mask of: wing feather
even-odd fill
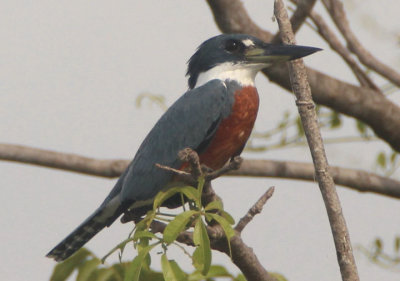
[[[143,201],[151,198],[168,183],[172,175],[170,172],[159,169],[154,165],[157,163],[175,168],[179,168],[182,164],[177,157],[177,153],[181,150],[188,147],[197,150],[204,150],[214,135],[221,120],[227,117],[230,113],[234,100],[233,94],[229,93],[224,83],[219,80],[213,80],[202,86],[194,89],[187,92],[172,105],[159,120],[144,140],[137,153],[120,182],[122,181],[122,201]]]

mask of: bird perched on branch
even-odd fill
[[[46,255],[60,262],[69,257],[106,226],[110,226],[123,213],[147,206],[151,206],[152,200],[159,191],[173,185],[174,176],[171,172],[157,168],[156,163],[178,169],[182,168],[184,163],[177,156],[178,152],[185,148],[190,148],[197,152],[201,163],[212,169],[219,169],[234,157],[240,155],[250,135],[258,112],[259,98],[254,82],[256,74],[262,69],[277,63],[304,57],[321,49],[311,47],[290,45],[276,45],[268,44],[252,36],[241,34],[224,34],[209,39],[201,44],[189,61],[187,71],[189,90],[178,99],[165,113],[155,125],[144,140],[130,164],[99,208],[69,235]]]

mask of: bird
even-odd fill
[[[189,60],[186,76],[188,77],[188,89],[159,119],[143,141],[133,159],[122,174],[109,194],[96,210],[70,234],[50,251],[46,256],[58,262],[65,260],[73,254],[104,228],[109,226],[119,217],[127,211],[131,212],[146,206],[150,206],[157,193],[172,184],[174,177],[172,172],[158,168],[155,164],[159,164],[180,170],[184,165],[178,156],[178,152],[188,147],[198,153],[201,164],[215,170],[221,168],[231,159],[241,154],[253,128],[259,108],[259,98],[255,83],[256,74],[261,70],[279,63],[307,56],[321,49],[315,47],[266,43],[256,37],[245,34],[220,34],[203,42]]]

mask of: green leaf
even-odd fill
[[[136,248],[139,254],[150,245],[149,244],[150,239],[146,237],[142,237],[136,244]],[[147,254],[142,263],[142,267],[146,269],[150,269],[151,260],[151,256]]]
[[[226,268],[220,265],[214,265],[212,266],[211,266],[209,271],[207,275],[207,278],[218,277],[232,277],[232,275],[228,272]]]
[[[114,264],[109,268],[114,272],[113,277],[113,281],[115,280],[122,281],[124,278],[131,264],[131,262],[126,262],[122,263],[118,263]]]
[[[158,237],[153,233],[147,230],[136,230],[133,237],[133,241],[137,241],[138,239],[145,238],[154,239],[158,239]]]
[[[197,200],[198,196],[198,191],[194,188],[190,186],[184,186],[182,187],[174,187],[163,190],[158,193],[155,198],[153,204],[153,210],[155,210],[161,206],[164,201],[165,201],[174,195],[178,193],[182,193],[189,199],[193,200]]]
[[[376,159],[378,165],[383,168],[387,167],[386,166],[386,154],[385,156],[384,152],[380,152],[377,157],[377,161]]]
[[[211,213],[207,213],[207,216],[209,216],[213,219],[219,223],[223,230],[227,239],[228,244],[230,253],[230,257],[231,255],[231,247],[230,242],[231,238],[235,236],[235,232],[230,223],[223,217],[219,215]]]
[[[186,274],[185,274],[174,260],[168,260],[166,254],[163,254],[161,258],[161,264],[164,277],[165,281],[182,281],[186,280]]]
[[[165,111],[167,108],[166,104],[165,103],[165,97],[162,95],[158,95],[145,92],[147,93],[143,93],[138,96],[135,101],[136,107],[140,108],[142,105],[143,100],[147,99],[152,103],[154,103],[158,105]]]
[[[50,278],[50,280],[55,281],[63,281],[67,279],[74,270],[78,268],[83,261],[89,256],[91,255],[91,252],[83,248],[82,248],[72,256],[66,260],[56,265]]]
[[[149,251],[159,244],[161,243],[159,242],[156,243],[148,246],[140,251],[139,253],[130,264],[126,272],[125,276],[124,281],[137,281],[139,280],[140,272],[141,270],[147,255],[148,255]]]
[[[366,124],[358,120],[357,120],[356,124],[357,130],[358,130],[360,134],[365,135],[367,130],[367,128]]]
[[[195,201],[198,199],[198,190],[195,188],[191,186],[182,186],[184,187],[180,187],[180,192],[184,194],[188,199]]]
[[[329,124],[330,122],[330,127],[333,128],[337,128],[341,126],[341,121],[339,113],[335,111],[332,111],[330,117]]]
[[[305,134],[304,130],[300,117],[297,117],[296,120],[296,125],[298,133],[298,136],[304,136]]]
[[[205,211],[216,210],[223,210],[223,205],[221,201],[219,200],[218,200],[210,202],[205,208]]]
[[[99,268],[91,274],[89,278],[86,280],[84,281],[106,281],[110,280],[113,275],[115,275],[115,272],[110,268]],[[114,280],[116,280],[116,278],[111,279]]]
[[[235,224],[235,221],[233,217],[227,212],[223,210],[221,210],[220,213],[220,215],[228,221],[228,223],[232,224],[231,225]]]
[[[163,236],[164,241],[168,244],[172,243],[176,239],[180,232],[181,232],[186,229],[186,226],[190,220],[192,216],[199,213],[198,211],[194,210],[188,210],[178,215],[170,222],[169,222],[164,231]]]
[[[160,191],[156,196],[153,203],[153,210],[155,210],[160,207],[161,207],[162,203],[174,195],[178,193],[180,193],[180,187],[172,187],[174,188],[170,188]]]
[[[207,275],[210,268],[212,256],[211,253],[210,242],[206,228],[204,222],[199,216],[194,227],[193,238],[194,244],[197,246],[193,254],[193,264],[203,275]]]
[[[89,260],[80,265],[76,281],[86,281],[88,280],[90,275],[96,270],[98,266],[101,262],[101,260],[97,258],[96,258]]]
[[[278,128],[283,129],[287,127],[288,126],[288,122],[290,115],[290,111],[285,111],[284,114],[283,119],[280,123],[279,121]]]
[[[376,257],[380,254],[382,253],[383,248],[383,244],[381,239],[377,238],[376,240],[375,238],[374,245],[375,247],[375,251],[373,255]]]
[[[397,154],[394,150],[391,154],[390,159],[391,164],[395,164],[393,163],[395,162],[398,155],[398,152]]]
[[[127,238],[112,249],[104,256],[102,257],[101,262],[101,263],[105,263],[105,260],[116,251],[118,250],[123,251],[123,250],[127,243],[131,242],[134,239],[130,238]]]
[[[145,217],[138,223],[136,225],[136,230],[134,231],[139,231],[146,230],[148,229],[152,221],[154,220],[156,214],[157,213],[153,210],[147,212]]]
[[[399,252],[400,248],[400,237],[395,237],[395,245],[394,249],[395,247],[395,252]]]
[[[196,202],[198,207],[201,208],[202,204],[201,203],[201,199],[203,191],[204,184],[205,182],[205,178],[204,176],[200,176],[198,179],[197,193],[197,195],[198,193]]]
[[[233,279],[233,275],[229,273],[225,267],[218,265],[212,265],[210,268],[208,273],[207,276],[205,276],[198,271],[197,270],[192,273],[188,276],[188,280],[191,281],[197,281],[210,280],[211,278],[220,277],[228,277],[232,279]]]
[[[147,281],[165,281],[164,277],[162,272],[157,272],[153,270],[148,270],[144,268],[143,268],[140,275],[140,280]],[[113,281],[115,280],[111,280],[109,281]]]

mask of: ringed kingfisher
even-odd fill
[[[173,185],[174,174],[156,167],[155,163],[181,170],[185,166],[177,155],[180,150],[190,148],[197,152],[201,163],[212,169],[219,169],[234,157],[240,155],[250,135],[258,112],[259,98],[255,84],[255,76],[262,69],[277,63],[304,57],[320,50],[313,47],[290,45],[278,45],[268,44],[255,37],[243,34],[223,34],[211,38],[200,45],[194,55],[189,59],[187,72],[189,89],[164,113],[141,144],[134,158],[104,201],[90,216],[69,235],[49,252],[47,256],[61,262],[74,253],[106,226],[110,225],[125,212],[151,206],[153,198],[160,190]]]

